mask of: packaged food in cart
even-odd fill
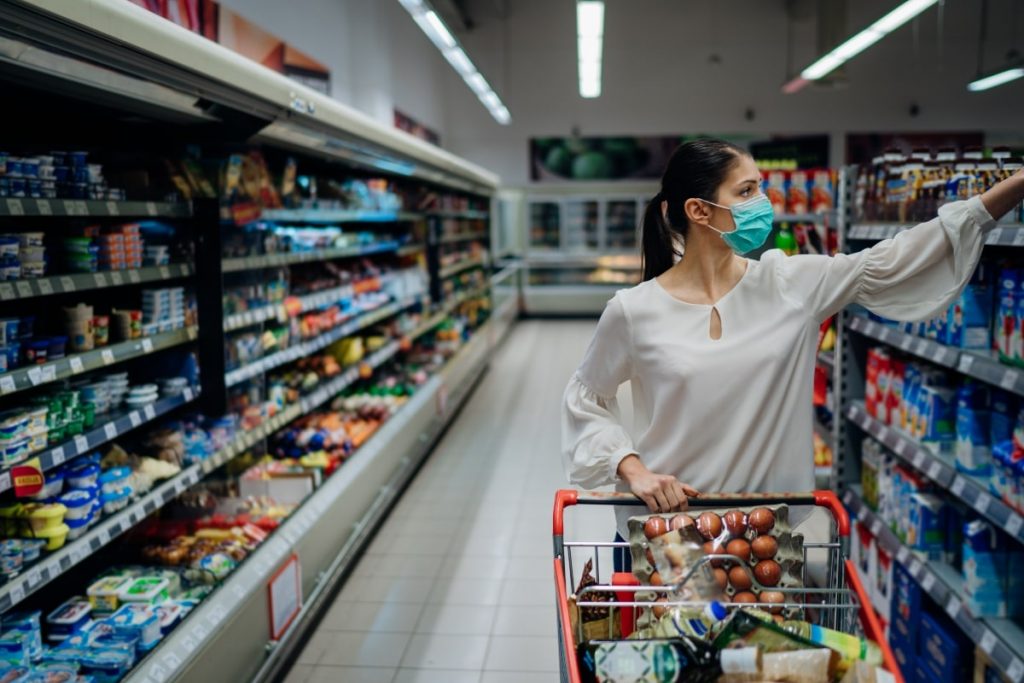
[[[847,680],[903,683],[855,567],[846,558],[850,523],[845,510],[831,491],[800,494],[713,494],[689,501],[693,509],[673,515],[639,515],[630,519],[628,542],[581,542],[564,539],[563,508],[580,502],[604,505],[631,502],[627,495],[564,491],[557,494],[554,529],[563,681],[605,681],[646,683],[650,681],[835,683]],[[790,526],[790,508],[817,505],[832,513],[827,542],[808,541]],[[574,586],[572,578],[582,558],[628,550],[634,561],[631,573],[616,571],[602,576],[600,561],[585,562],[585,580]],[[569,619],[569,605],[581,614],[599,608],[604,627],[590,632]],[[824,554],[825,582],[809,580],[807,552]]]

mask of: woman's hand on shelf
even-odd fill
[[[687,498],[700,496],[699,492],[670,475],[656,474],[647,469],[638,456],[634,454],[623,459],[618,466],[618,476],[629,484],[631,492],[643,501],[652,512],[669,512],[685,510],[688,506]]]

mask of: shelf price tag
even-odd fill
[[[37,209],[39,215],[44,216],[51,216],[53,213],[53,209],[49,201],[45,199],[40,199],[36,201]]]
[[[1014,683],[1019,683],[1024,677],[1024,664],[1020,659],[1015,657],[1010,664],[1007,670],[1007,677]]]
[[[7,202],[8,213],[13,216],[24,216],[24,207],[21,199],[15,198],[8,198],[6,204]]]
[[[986,240],[986,243],[992,245],[998,245],[1002,237],[1003,232],[1002,228],[994,228],[989,234]]]
[[[109,421],[104,427],[104,433],[107,439],[111,440],[115,439],[118,435],[118,431],[115,423]]]
[[[71,277],[67,276],[61,276],[59,279],[59,283],[62,291],[66,293],[71,292],[75,292],[77,288],[75,282]]]
[[[11,586],[10,594],[12,605],[20,603],[25,598],[25,590],[22,581],[16,581],[12,587]]]
[[[14,378],[9,375],[0,376],[0,393],[5,394],[10,393],[16,390],[16,384]]]
[[[73,374],[81,374],[84,370],[84,365],[81,358],[77,356],[70,357],[69,363],[71,370]]]
[[[985,492],[981,492],[975,502],[974,507],[979,513],[984,514],[987,512],[992,500],[991,496]]]
[[[42,580],[40,569],[36,567],[27,572],[25,576],[25,583],[28,588],[32,588],[39,584]]]
[[[101,355],[102,361],[104,365],[109,365],[113,364],[115,359],[113,351],[109,349],[102,349]]]
[[[950,595],[949,599],[946,605],[945,610],[950,617],[955,620],[960,612],[961,606],[960,600],[958,599],[956,595]]]
[[[182,393],[183,397],[186,402],[190,402],[194,397],[194,393],[191,387],[186,387]]]
[[[1011,512],[1005,526],[1006,531],[1013,536],[1017,536],[1021,530],[1022,526],[1024,526],[1024,519],[1017,512]]]
[[[75,449],[77,454],[82,454],[89,450],[88,439],[83,435],[79,435],[74,438],[74,443]]]
[[[157,216],[157,208],[155,202],[146,202],[146,209],[149,216]]]
[[[889,435],[889,432],[887,427],[881,425],[877,427],[876,437],[878,440],[884,443],[887,439]]]
[[[918,449],[914,455],[912,463],[915,468],[921,469],[923,465],[926,458],[925,454],[922,450]]]
[[[169,267],[165,266],[160,266],[159,271],[160,277],[165,280],[170,278],[171,276]]]
[[[107,282],[105,274],[101,273],[94,273],[94,283],[97,288],[103,288],[107,286]]]
[[[42,366],[42,378],[44,382],[51,382],[57,379],[57,365],[53,363]]]
[[[41,295],[52,295],[54,291],[53,287],[52,280],[46,278],[42,278],[37,281],[37,285]]]
[[[25,298],[31,297],[33,294],[31,283],[26,281],[18,281],[16,284],[16,288],[20,297]]]
[[[29,369],[27,375],[29,380],[33,386],[40,384],[43,380],[43,372],[41,366],[36,366]]]
[[[898,456],[903,456],[906,449],[906,442],[902,439],[898,439],[894,445],[894,450]]]
[[[9,300],[15,298],[15,291],[13,286],[9,283],[0,283],[0,299]]]
[[[985,629],[979,644],[979,646],[986,655],[991,656],[997,642],[997,638],[991,630]]]
[[[140,274],[137,269],[133,269],[128,271],[128,277],[129,281],[133,284],[138,284],[141,280]]]
[[[65,456],[63,446],[52,449],[50,453],[50,459],[54,466],[58,466],[62,464],[65,460]]]
[[[144,414],[147,421],[154,419],[156,414],[155,409],[152,404],[146,405],[143,409]]]
[[[1024,245],[1024,229],[1019,229],[1015,231],[1013,239],[1013,246],[1020,246]]]
[[[4,472],[0,473],[0,490],[9,490],[12,485],[11,479],[11,475],[9,471]]]
[[[966,483],[966,481],[959,475],[955,477],[950,490],[955,496],[960,497],[962,496]]]
[[[112,271],[110,274],[111,283],[116,286],[123,285],[123,277],[120,271]]]
[[[111,216],[119,216],[119,207],[116,201],[106,201],[106,207],[107,213]]]
[[[916,559],[912,561],[912,562],[909,568],[911,574],[915,579],[920,577],[922,569],[922,563]]]
[[[910,553],[909,549],[905,546],[901,546],[897,554],[897,560],[900,564],[905,566],[909,557]]]
[[[964,373],[969,373],[973,366],[974,360],[974,356],[970,354],[963,354],[960,359],[959,370]]]
[[[929,571],[925,573],[921,580],[921,585],[925,592],[930,592],[934,585],[936,581],[935,575]]]
[[[928,477],[933,480],[937,480],[941,472],[941,464],[937,461],[933,461],[930,466],[927,473]]]
[[[152,339],[147,337],[142,340],[142,349],[144,353],[152,353],[154,347]]]

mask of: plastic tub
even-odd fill
[[[65,602],[50,613],[46,619],[49,631],[53,634],[67,636],[80,631],[89,622],[92,609],[90,602],[86,598],[75,597]]]
[[[7,256],[17,257],[19,252],[20,244],[20,239],[17,237],[8,236],[0,236],[0,257]]]
[[[128,584],[122,587],[118,597],[122,603],[136,603],[146,605],[156,605],[169,599],[168,593],[169,583],[167,579],[157,576],[142,576],[133,580]]]
[[[30,418],[30,413],[22,409],[14,409],[0,414],[0,443],[5,441],[18,440],[24,437],[24,435],[29,426]]]
[[[28,515],[29,525],[34,535],[41,537],[42,532],[50,532],[62,526],[66,509],[61,503],[50,504],[38,505],[32,508]]]
[[[109,514],[114,514],[127,506],[133,490],[129,487],[125,487],[118,491],[113,493],[103,493],[100,499],[102,503],[104,513]]]
[[[38,539],[22,539],[21,541],[24,559],[25,562],[33,562],[39,559],[42,550],[46,545],[46,541]]]
[[[81,537],[87,533],[93,521],[93,515],[91,514],[86,517],[73,520],[66,520],[66,524],[69,529],[67,537],[67,541],[74,541]]]
[[[18,630],[12,629],[0,634],[0,660],[12,664],[13,669],[22,673],[20,678],[15,677],[14,681],[21,683],[27,680],[29,669],[27,668],[31,662],[29,639],[26,634]]]
[[[87,590],[87,595],[95,613],[106,614],[112,613],[118,609],[121,603],[119,595],[122,588],[126,586],[131,580],[121,576],[107,576],[93,583]]]
[[[60,495],[64,485],[65,473],[60,469],[44,473],[44,483],[42,489],[33,498],[39,500],[53,498]],[[44,431],[44,438],[46,434]]]
[[[23,565],[24,559],[24,549],[22,541],[17,539],[7,539],[0,542],[0,572],[6,575],[10,575],[18,572]]]
[[[0,321],[0,345],[5,345],[12,341],[19,339],[19,324],[20,322],[18,318],[2,318]]]
[[[84,489],[76,489],[68,492],[59,497],[59,502],[66,507],[65,520],[70,526],[71,522],[83,519],[91,519],[94,503],[96,497],[95,493]]]
[[[74,465],[68,470],[66,478],[69,486],[74,489],[87,489],[96,485],[100,471],[100,467],[94,463],[84,463],[82,464]]]
[[[158,385],[150,383],[134,387],[129,391],[128,398],[146,396],[158,393]]]
[[[29,430],[27,436],[29,443],[29,453],[34,454],[46,449],[48,445],[48,429],[44,428],[40,430]]]
[[[51,361],[65,357],[66,347],[68,340],[68,336],[55,336],[49,338],[48,356]]]
[[[100,474],[98,481],[101,487],[102,492],[105,496],[110,495],[119,494],[126,486],[129,478],[131,477],[132,471],[129,467],[114,467]]]
[[[138,645],[140,652],[148,651],[159,641],[162,635],[160,621],[155,609],[147,604],[136,602],[128,602],[120,607],[108,620],[115,626],[115,632],[138,638]]]
[[[5,348],[7,359],[7,369],[12,370],[20,367],[21,349],[21,344],[20,340],[15,342],[9,342]]]
[[[30,431],[33,430],[47,429],[47,416],[49,410],[47,406],[39,406],[27,412],[28,422],[25,428]]]
[[[110,649],[101,649],[103,650],[89,651],[80,661],[81,667],[80,672],[84,675],[90,677],[97,683],[111,683],[122,680],[128,673],[134,664],[135,652],[131,653]]]
[[[3,464],[10,465],[16,464],[24,460],[30,455],[29,442],[29,438],[25,437],[14,441],[7,442],[0,447],[0,454]]]
[[[47,541],[46,549],[50,551],[54,551],[59,549],[64,546],[69,531],[69,527],[62,523],[58,526],[34,532],[34,537]]]
[[[184,609],[180,604],[170,601],[166,601],[156,606],[156,610],[162,634],[167,635],[178,623],[184,617]]]
[[[13,613],[6,614],[3,621],[5,628],[21,632],[26,637],[30,656],[33,661],[37,661],[42,658],[43,650],[41,624],[42,613],[37,611]]]

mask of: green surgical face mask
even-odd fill
[[[772,204],[765,194],[760,194],[750,199],[728,207],[705,200],[701,200],[714,206],[728,210],[732,213],[736,227],[734,231],[726,232],[709,225],[711,229],[719,233],[728,246],[738,254],[742,255],[759,248],[764,244],[772,230],[774,215]]]

